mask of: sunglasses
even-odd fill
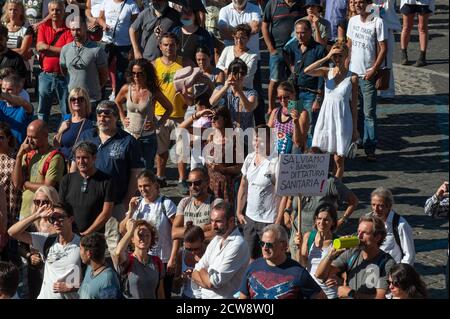
[[[81,187],[81,192],[83,193],[87,193],[88,191],[88,179],[83,179],[83,181]]]
[[[96,112],[97,115],[99,115],[103,114],[107,116],[109,116],[113,114],[115,114],[115,112],[113,110],[109,109],[97,109]]]
[[[288,100],[291,98],[288,96],[278,96],[277,98],[280,102],[284,100]]]
[[[48,200],[35,200],[37,199],[33,200],[34,205],[39,207],[45,205],[49,205],[50,203],[50,201]]]
[[[204,182],[201,180],[197,180],[195,181],[188,181],[186,182],[189,187],[194,186],[202,186],[200,185]]]
[[[70,98],[70,102],[73,102],[78,101],[76,102],[81,103],[85,101],[85,98],[81,96],[82,97],[72,97]]]
[[[274,247],[274,243],[264,242],[265,241],[260,241],[260,247],[263,248],[265,247],[269,249],[273,249]]]
[[[387,279],[388,286],[393,285],[395,287],[399,287],[398,283],[394,281],[388,280]]]
[[[142,72],[131,72],[131,73],[133,77],[136,76],[142,76],[145,74]]]
[[[58,215],[58,217],[55,216],[49,217],[48,222],[49,220],[49,223],[53,225],[54,224],[57,222],[61,223],[68,217],[64,215]]]

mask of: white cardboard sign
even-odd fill
[[[319,196],[325,194],[327,190],[327,185],[330,155],[328,154],[282,154],[279,159],[279,163],[276,186],[276,193],[281,196],[295,196],[299,195],[308,196]]]

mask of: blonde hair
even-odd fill
[[[81,87],[76,87],[71,90],[69,94],[68,101],[69,108],[71,113],[73,112],[70,101],[70,98],[74,96],[80,96],[84,97],[85,101],[85,109],[84,107],[85,116],[88,117],[91,112],[91,106],[89,94],[86,89],[85,89]]]
[[[35,199],[38,193],[43,193],[49,200],[52,204],[55,204],[59,202],[59,195],[55,188],[51,186],[49,186],[43,185],[38,188],[35,193],[33,199]],[[32,203],[32,211],[35,211],[35,206],[33,202]]]
[[[22,0],[7,0],[4,5],[2,9],[3,13],[1,17],[1,18],[2,23],[6,26],[6,24],[10,22],[10,21],[7,8],[9,4],[15,4],[19,6],[21,11],[21,13],[20,17],[23,24],[24,25],[26,21],[25,10],[25,8]]]

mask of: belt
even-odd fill
[[[61,73],[55,72],[48,72],[44,71],[44,73],[57,77],[63,77],[65,76]]]
[[[297,88],[301,91],[308,91],[316,94],[320,94],[321,93],[317,90],[314,90],[309,88],[303,87],[299,87]]]

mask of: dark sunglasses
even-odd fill
[[[142,76],[145,74],[142,72],[131,72],[132,76]]]
[[[37,199],[33,200],[34,205],[39,207],[45,205],[49,205],[50,203],[50,201],[48,200],[35,200]]]
[[[394,281],[387,280],[388,286],[392,285],[391,284],[395,287],[399,287],[398,283]]]
[[[74,102],[76,101],[80,103],[85,102],[85,98],[81,96],[79,97],[72,97],[70,98],[70,102]]]
[[[83,181],[81,187],[81,192],[83,193],[87,193],[88,191],[88,179],[83,179]]]
[[[189,248],[185,247],[184,249],[187,251],[191,252],[198,251],[201,249],[201,245],[200,247],[193,247]]]
[[[49,220],[49,223],[53,225],[54,224],[58,221],[60,223],[61,223],[68,217],[65,215],[58,215],[58,217],[54,217],[54,216],[49,217],[48,222]]]
[[[279,101],[288,100],[291,98],[288,96],[278,96],[277,98]]]
[[[199,185],[200,187],[203,182],[202,180],[197,180],[195,181],[188,181],[186,182],[189,187],[193,186],[193,185],[198,187]]]
[[[113,114],[115,114],[115,112],[113,110],[109,109],[97,109],[96,112],[97,115],[99,115],[103,114],[107,116],[109,116]]]
[[[260,241],[260,247],[262,248],[267,247],[269,249],[273,249],[274,245],[274,243],[264,242],[265,241]]]

